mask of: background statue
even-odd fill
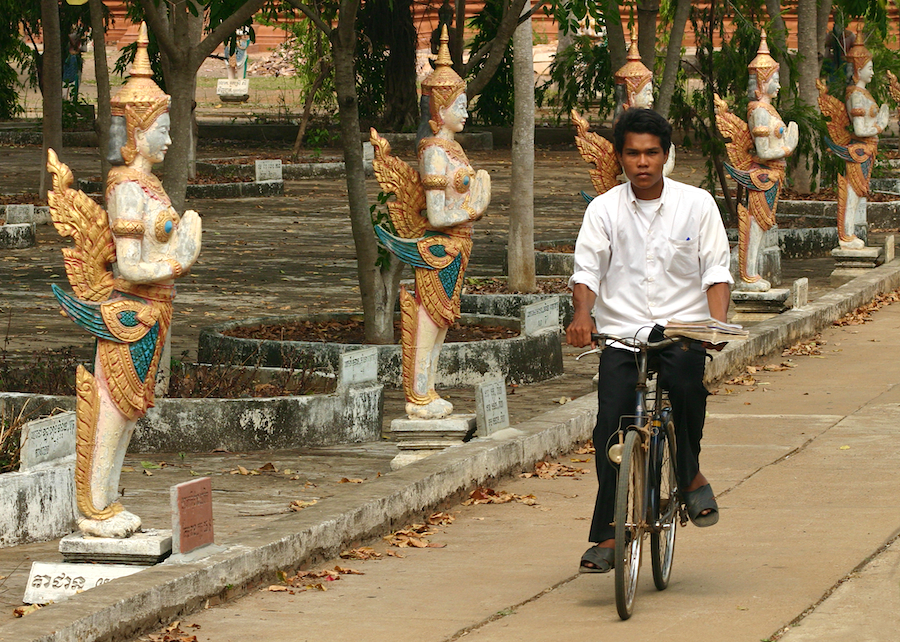
[[[224,49],[224,55],[226,63],[227,78],[230,80],[246,78],[249,58],[248,53],[248,49],[251,43],[248,28],[242,27],[235,32],[235,42],[234,49],[231,48],[229,40],[225,42]]]
[[[420,141],[418,152],[421,175],[400,159],[391,156],[389,144],[373,129],[370,137],[375,148],[374,169],[383,191],[394,194],[396,199],[388,205],[393,232],[376,225],[375,230],[382,244],[401,260],[415,267],[415,297],[402,287],[400,292],[403,376],[407,415],[411,418],[439,419],[452,413],[453,405],[436,394],[434,384],[439,354],[448,328],[460,315],[460,292],[472,244],[473,223],[482,217],[489,203],[491,192],[490,177],[484,170],[474,171],[461,146],[453,138],[462,130],[467,117],[465,83],[452,69],[445,28],[435,70],[422,82],[422,92],[429,96],[431,136]]]
[[[856,227],[866,225],[866,204],[872,167],[877,152],[878,136],[888,124],[889,113],[887,103],[879,107],[865,87],[873,76],[872,55],[858,38],[847,54],[852,73],[851,83],[847,86],[844,104],[828,94],[826,85],[817,79],[819,91],[819,105],[823,115],[830,119],[827,123],[829,134],[825,139],[830,151],[845,161],[845,174],[838,177],[837,227],[840,247],[844,249],[862,249],[865,245],[864,241],[856,236]]]
[[[574,110],[571,110],[571,120],[577,131],[575,140],[577,148],[585,161],[595,166],[590,172],[592,184],[599,195],[619,184],[618,177],[622,171],[611,142],[598,134],[589,131],[589,123]],[[649,109],[653,107],[652,73],[641,61],[636,35],[633,31],[626,64],[615,73],[617,106],[614,115],[614,121],[625,109],[636,107]],[[663,170],[664,176],[668,176],[674,168],[675,160],[674,144],[670,146],[669,155]]]
[[[75,296],[51,286],[66,315],[97,338],[93,374],[80,365],[76,373],[77,423],[75,479],[80,531],[97,537],[127,537],[141,528],[141,518],[127,511],[116,501],[122,462],[137,420],[153,403],[156,372],[170,328],[175,279],[186,273],[200,253],[201,221],[196,212],[188,210],[182,218],[174,211],[160,182],[151,172],[152,165],[163,160],[169,143],[169,97],[153,82],[147,51],[147,27],[142,24],[131,77],[112,100],[111,160],[115,166],[109,172],[106,194],[109,214],[80,191],[71,190],[72,174],[50,149],[47,166],[53,178],[53,190],[48,197],[54,224],[61,235],[74,237],[75,247],[63,249],[66,272]]]
[[[725,145],[731,162],[724,164],[730,175],[746,189],[746,202],[738,205],[739,229],[739,265],[741,281],[737,289],[756,291],[768,291],[771,284],[759,275],[760,250],[764,233],[776,224],[776,209],[785,172],[785,158],[791,155],[798,142],[798,128],[796,123],[785,124],[771,103],[780,89],[779,65],[769,54],[764,30],[758,52],[748,66],[750,75],[748,115],[746,123],[730,112],[726,102],[715,94],[716,118],[717,126],[723,137],[731,140]]]

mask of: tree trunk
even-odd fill
[[[452,55],[458,56],[458,59],[454,58],[453,62],[455,71],[465,79],[466,73],[462,58],[462,53],[465,46],[464,30],[465,22],[466,0],[455,0],[455,7],[456,11],[455,16],[455,33],[456,39],[455,46],[450,47]]]
[[[300,150],[303,146],[303,141],[310,117],[316,94],[319,90],[332,69],[332,64],[325,62],[320,56],[319,65],[319,71],[308,93],[305,101],[298,133],[293,147],[291,156],[292,160],[296,161],[299,155]]]
[[[625,40],[618,3],[611,0],[602,0],[604,7],[604,16],[611,62],[611,67],[614,72],[624,66],[627,60],[627,53],[625,44]]]
[[[41,17],[44,48],[42,58],[42,80],[41,84],[43,113],[42,118],[42,145],[41,176],[39,192],[44,199],[51,186],[49,175],[46,168],[47,150],[52,147],[60,156],[63,147],[62,138],[62,62],[59,8],[57,0],[41,0]]]
[[[341,5],[340,22],[330,35],[335,71],[335,84],[345,165],[352,234],[357,254],[357,269],[365,322],[365,335],[367,343],[384,344],[393,343],[393,306],[396,295],[392,278],[386,278],[377,264],[378,250],[367,199],[356,89],[355,56],[355,16],[359,5],[358,0],[344,0]],[[394,270],[399,270],[399,261],[393,256],[390,263]]]
[[[816,31],[817,39],[817,47],[819,71],[826,55],[826,47],[829,30],[828,29],[830,16],[833,3],[831,0],[819,0]]]
[[[94,48],[94,62],[98,96],[96,127],[98,137],[101,165],[101,184],[105,185],[110,164],[107,159],[109,144],[109,133],[111,121],[111,95],[106,50],[105,34],[103,21],[104,5],[102,0],[89,0],[92,37]]]
[[[790,69],[784,54],[787,50],[786,45],[787,29],[781,11],[781,0],[766,0],[766,10],[772,22],[772,28],[767,35],[769,41],[775,43],[773,56],[780,65],[779,71],[781,87],[781,91],[785,98],[790,99],[793,95],[793,89],[791,85]]]
[[[418,123],[418,101],[416,87],[416,33],[411,10],[411,0],[392,0],[386,10],[390,26],[387,30],[390,51],[385,70],[385,105],[384,126],[390,131],[405,131],[415,129]]]
[[[535,115],[533,46],[532,22],[530,18],[518,26],[513,36],[514,116],[511,158],[511,183],[514,187],[511,191],[508,250],[508,285],[511,290],[522,292],[533,292],[536,288],[534,241],[534,137]],[[523,8],[523,13],[530,9],[530,1]]]
[[[799,0],[797,5],[798,27],[798,51],[800,58],[798,67],[799,85],[799,98],[802,103],[818,111],[818,93],[815,82],[819,74],[818,51],[818,38],[816,31],[818,25],[817,0]],[[804,155],[799,158],[798,164],[792,175],[795,189],[801,193],[809,193],[816,179],[808,165],[812,161],[808,156]]]
[[[678,73],[680,68],[682,52],[682,44],[686,23],[690,14],[691,6],[690,0],[677,0],[675,14],[671,29],[662,79],[659,89],[658,99],[656,103],[656,111],[667,118],[671,104]]]
[[[652,71],[655,67],[656,49],[656,31],[658,14],[660,5],[659,0],[638,0],[637,4],[638,16],[638,44],[643,64]]]

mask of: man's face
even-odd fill
[[[663,167],[668,155],[668,150],[663,150],[659,137],[654,134],[627,132],[625,136],[623,151],[618,157],[626,178],[631,181],[635,196],[643,200],[649,200],[658,198],[662,191]]]

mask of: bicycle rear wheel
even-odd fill
[[[654,583],[659,591],[667,589],[672,569],[679,505],[680,500],[677,496],[677,483],[675,475],[675,449],[674,424],[668,417],[659,433],[654,455],[654,483],[658,489],[658,501],[654,502],[658,508],[658,514],[653,516],[656,528],[651,532],[651,558]]]
[[[641,561],[641,550],[645,524],[644,490],[646,481],[645,456],[638,431],[630,429],[625,436],[622,457],[618,476],[615,511],[615,587],[617,611],[621,619],[627,620],[632,614]]]

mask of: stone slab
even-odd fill
[[[255,178],[257,182],[272,181],[283,181],[282,163],[281,159],[264,159],[255,161]]]
[[[0,474],[0,548],[55,539],[73,531],[75,524],[74,457],[60,465],[44,464],[33,470]]]
[[[58,563],[33,562],[23,600],[26,604],[45,604],[62,601],[79,593],[107,583],[115,579],[134,574],[142,570],[139,566],[114,565],[110,564]]]
[[[391,432],[397,434],[430,434],[434,435],[444,433],[467,433],[474,430],[476,426],[476,414],[452,414],[444,419],[412,419],[405,417],[392,420],[391,425]]]
[[[883,248],[884,252],[884,262],[888,263],[894,260],[895,256],[895,236],[892,234],[885,236]]]
[[[76,412],[69,411],[48,417],[28,422],[22,428],[20,444],[20,472],[24,472],[38,465],[75,455],[76,423]]]
[[[340,369],[339,382],[341,386],[345,386],[376,381],[378,376],[378,350],[375,346],[346,352],[340,356]]]
[[[219,79],[217,82],[216,91],[221,101],[226,102],[243,102],[249,99],[249,79]]]
[[[31,247],[35,245],[35,227],[33,223],[21,223],[19,224],[12,224],[0,225],[0,249],[22,249]]]
[[[550,329],[559,330],[559,297],[551,297],[522,307],[522,331],[525,336],[532,336],[544,330]]]
[[[832,250],[831,254],[835,261],[835,268],[874,268],[884,262],[884,248],[880,247],[865,247],[857,250],[837,248]]]
[[[791,308],[801,308],[808,305],[809,282],[808,278],[804,277],[794,281],[791,288]]]
[[[214,544],[214,528],[211,478],[204,477],[172,486],[170,492],[172,519],[172,535],[171,550],[176,554],[184,555],[202,547]]]
[[[789,308],[792,301],[792,290],[785,288],[774,288],[764,292],[757,292],[737,290],[733,291],[731,295],[736,310],[740,312],[780,312]]]
[[[65,562],[88,562],[122,564],[144,566],[156,564],[162,561],[172,553],[172,532],[168,530],[147,529],[126,538],[107,538],[86,536],[80,532],[69,535],[60,540],[59,550]]]
[[[35,216],[35,206],[32,204],[10,204],[6,206],[5,215],[7,224],[33,223]]]
[[[497,379],[476,385],[476,414],[477,434],[481,437],[487,437],[510,426],[510,420],[507,402],[505,381],[502,377]]]

